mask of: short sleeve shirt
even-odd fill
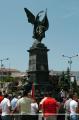
[[[9,99],[5,98],[1,101],[1,103],[2,115],[2,116],[7,115],[11,112],[10,111],[9,107],[11,106],[10,101]]]
[[[58,103],[57,102],[54,98],[48,97],[46,98],[48,99],[45,99],[42,105],[43,109],[42,107],[44,116],[53,115],[51,114],[56,114],[57,112]]]
[[[70,103],[70,115],[75,115],[76,114],[76,110],[78,106],[78,103],[74,100],[73,99]]]
[[[17,107],[19,111],[20,114],[31,114],[31,104],[32,100],[30,98],[26,97],[24,97],[20,98],[17,102]]]

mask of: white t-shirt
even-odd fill
[[[76,115],[76,109],[78,108],[78,104],[75,100],[71,100],[70,105],[70,115]]]
[[[67,100],[66,101],[64,104],[64,108],[66,109],[66,113],[69,114],[70,112],[70,102],[73,100],[70,98]]]
[[[9,107],[12,106],[10,104],[10,100],[6,98],[4,98],[1,102],[2,115],[2,116],[7,115],[9,115],[10,111]]]
[[[31,113],[32,115],[36,115],[38,108],[38,104],[36,103],[31,103]]]

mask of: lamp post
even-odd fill
[[[72,58],[77,57],[78,57],[78,54],[77,54],[73,56],[65,56],[64,54],[61,56],[69,59],[68,61],[70,73],[70,79],[71,77],[71,68],[72,62]],[[71,88],[71,78],[70,80],[70,90]]]
[[[8,58],[3,58],[5,59],[0,59],[1,65],[1,77],[3,81],[3,69],[2,71],[3,65],[3,61],[8,60],[10,59]]]

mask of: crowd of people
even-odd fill
[[[24,92],[20,95],[13,94],[12,96],[7,93],[2,94],[2,92],[0,92],[0,120],[78,120],[79,118],[78,114],[79,112],[79,102],[78,97],[76,93],[69,93],[67,97],[66,95],[61,92],[60,91],[61,99],[59,101],[57,100],[53,97],[52,96],[52,92],[45,92],[44,96],[38,104],[36,97],[32,98],[31,91],[31,90],[28,91],[27,89],[22,91]]]

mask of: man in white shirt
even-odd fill
[[[64,105],[65,111],[65,120],[70,120],[70,103],[73,97],[73,95],[71,94],[69,94],[69,98],[65,101]]]
[[[77,112],[78,108],[78,104],[77,100],[78,100],[76,93],[74,96],[73,94],[73,100],[71,100],[70,105],[70,120],[78,120]]]
[[[10,100],[8,98],[8,94],[6,94],[5,93],[4,98],[1,102],[1,106],[2,114],[1,113],[2,120],[11,120],[10,112],[11,108]]]

